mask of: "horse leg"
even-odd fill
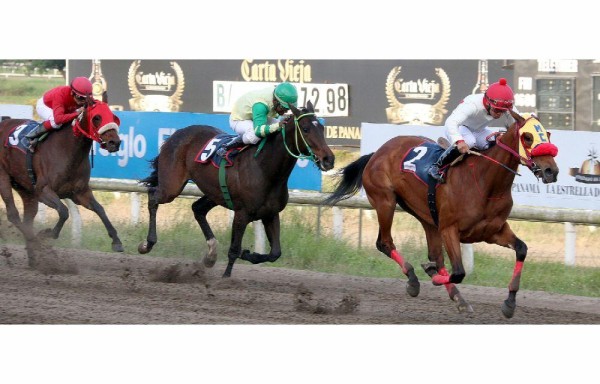
[[[224,273],[222,277],[231,277],[232,268],[236,260],[240,255],[243,236],[247,226],[249,224],[250,220],[248,216],[245,211],[240,210],[235,212],[232,227],[231,242],[230,247],[228,253],[228,264]]]
[[[149,227],[147,236],[146,240],[141,242],[138,246],[138,252],[141,254],[145,254],[151,251],[153,247],[157,242],[156,219],[157,212],[159,204],[156,196],[157,192],[157,188],[151,186],[148,190],[148,201],[147,205],[149,213]]]
[[[448,273],[444,265],[444,260],[442,246],[442,239],[437,228],[432,225],[420,220],[425,230],[428,247],[428,256],[429,262],[421,264],[421,265],[425,271],[433,280],[435,275],[448,276]],[[457,305],[459,312],[473,312],[471,305],[463,298],[455,284],[449,282],[444,284],[451,300],[457,303]]]
[[[38,210],[38,200],[34,198],[28,193],[22,190],[17,190],[23,202],[23,224],[32,228],[33,228],[33,222],[37,214]]]
[[[39,232],[39,236],[48,237],[55,239],[58,238],[64,224],[69,217],[69,212],[67,206],[64,205],[56,193],[47,186],[42,189],[42,192],[39,196],[39,201],[56,210],[58,214],[59,218],[53,229],[46,229]]]
[[[171,188],[170,186],[165,187],[161,184],[155,187],[148,187],[148,201],[147,205],[149,213],[149,226],[147,238],[146,240],[141,242],[138,246],[138,252],[141,254],[145,254],[151,251],[157,241],[156,220],[157,212],[159,204],[164,204],[172,202],[181,192],[185,186],[187,179],[186,179],[180,184],[176,184],[170,183],[173,185],[179,185],[178,189]]]
[[[213,267],[216,262],[217,256],[217,241],[207,220],[206,217],[209,211],[217,205],[207,197],[203,196],[192,204],[192,208],[194,216],[200,227],[207,242],[208,250],[203,259],[203,264],[209,268]]]
[[[459,233],[455,227],[451,226],[446,228],[441,231],[442,240],[448,255],[452,268],[452,274],[448,274],[444,266],[440,267],[439,274],[432,277],[432,282],[436,285],[440,285],[448,283],[460,284],[466,275],[462,261]]]
[[[18,210],[15,205],[11,182],[9,176],[6,174],[0,174],[0,194],[6,206],[8,221],[14,225],[24,236],[26,244],[25,246],[28,254],[28,264],[30,267],[34,267],[36,263],[36,253],[40,248],[39,243],[34,233],[32,224],[33,220],[29,220],[21,221],[21,220]],[[32,202],[24,201],[25,207]]]
[[[420,292],[420,284],[411,264],[405,261],[403,257],[397,250],[391,235],[391,230],[396,204],[395,195],[393,193],[384,194],[382,189],[378,189],[373,193],[367,192],[368,199],[377,212],[379,227],[378,237],[376,242],[376,246],[378,250],[399,264],[403,272],[408,278],[406,289],[408,294],[412,297],[416,297]]]
[[[88,187],[87,189],[72,196],[72,201],[76,204],[80,205],[96,213],[104,225],[107,231],[109,236],[112,240],[112,250],[115,252],[124,252],[123,246],[116,230],[108,218],[102,205],[98,203],[93,194],[92,190]]]
[[[252,252],[248,250],[244,250],[240,258],[244,260],[249,261],[254,264],[262,263],[267,261],[272,262],[276,261],[281,256],[280,237],[280,224],[279,213],[269,218],[261,219],[265,229],[265,232],[271,248],[269,254],[263,254]]]
[[[504,223],[504,225],[498,233],[493,236],[488,242],[493,243],[515,250],[516,254],[516,262],[513,270],[513,274],[509,286],[509,292],[508,297],[504,302],[501,308],[502,312],[506,318],[512,318],[516,307],[516,294],[519,289],[522,270],[528,249],[527,245],[514,234],[508,223]]]

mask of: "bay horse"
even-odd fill
[[[3,145],[0,145],[0,194],[6,205],[8,220],[20,230],[25,239],[29,257],[29,265],[33,266],[35,256],[30,253],[31,246],[40,245],[33,229],[33,221],[38,211],[38,201],[58,211],[59,219],[53,228],[48,228],[39,232],[39,236],[57,239],[65,222],[69,216],[69,210],[60,200],[66,198],[96,213],[104,224],[112,241],[112,251],[123,252],[123,247],[115,229],[108,218],[103,207],[97,202],[89,185],[91,167],[89,157],[92,140],[100,143],[101,147],[111,152],[118,151],[121,141],[118,134],[120,121],[112,112],[107,103],[88,97],[82,113],[72,124],[66,124],[59,130],[51,132],[37,147],[33,154],[23,147],[16,146],[22,140],[23,128],[32,121],[21,119],[8,119],[0,122],[0,139]],[[21,219],[13,198],[12,188],[17,191],[23,202],[23,221]]]
[[[467,156],[459,163],[449,169],[446,183],[436,185],[434,195],[425,183],[414,176],[414,172],[408,171],[402,168],[409,154],[423,155],[432,141],[428,138],[415,136],[399,136],[391,139],[373,153],[364,155],[338,172],[341,176],[333,193],[321,203],[332,205],[355,194],[363,187],[369,202],[376,211],[379,225],[376,249],[397,262],[408,279],[406,288],[409,295],[415,298],[419,293],[420,285],[412,265],[406,261],[396,248],[391,233],[391,228],[396,204],[413,216],[421,223],[425,231],[429,262],[422,265],[434,285],[444,285],[451,299],[458,303],[459,312],[472,311],[471,305],[463,299],[455,284],[460,283],[466,275],[461,256],[460,243],[488,242],[512,249],[516,252],[516,260],[507,298],[501,308],[505,318],[511,318],[514,314],[523,264],[527,254],[527,245],[514,234],[507,222],[513,203],[511,189],[519,164],[524,163],[542,183],[556,182],[559,171],[554,159],[558,150],[550,141],[548,133],[534,116],[525,118],[511,111],[515,122],[505,132],[496,134],[496,144],[481,152],[471,152],[480,156]],[[444,265],[443,247],[446,251],[452,268],[450,275]],[[438,208],[432,210],[432,203]]]
[[[313,104],[309,101],[306,107],[299,109],[290,105],[293,114],[285,118],[285,124],[280,133],[267,136],[263,146],[253,145],[239,152],[232,166],[228,167],[225,175],[220,175],[220,170],[209,162],[202,163],[195,160],[199,152],[213,145],[212,141],[214,137],[225,132],[215,127],[203,125],[193,125],[178,130],[164,142],[157,157],[152,160],[153,171],[150,176],[140,181],[148,188],[149,227],[147,239],[139,244],[138,251],[142,254],[149,253],[157,242],[156,217],[159,204],[165,204],[174,200],[182,191],[188,180],[192,180],[204,195],[192,204],[192,210],[208,245],[208,251],[203,259],[203,264],[209,268],[215,265],[217,255],[216,248],[217,242],[206,217],[211,209],[218,205],[234,210],[231,239],[228,254],[228,263],[222,277],[230,277],[234,263],[238,257],[252,263],[275,262],[281,255],[279,213],[286,207],[289,196],[287,182],[298,159],[310,159],[323,171],[333,169],[335,157],[325,140],[324,128],[315,114]],[[241,249],[243,236],[248,223],[262,220],[270,247],[270,254],[261,254]],[[224,195],[220,177],[225,178],[227,191]]]

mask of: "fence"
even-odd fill
[[[600,211],[590,210],[545,208],[524,206],[514,206],[509,218],[515,220],[565,224],[565,254],[564,261],[565,265],[575,265],[576,253],[576,237],[575,224],[596,226],[600,225]],[[131,193],[131,212],[130,219],[132,224],[137,224],[139,220],[141,204],[140,193],[146,194],[145,188],[133,180],[92,178],[90,184],[93,189],[99,191]],[[337,204],[332,210],[333,233],[337,236],[341,236],[344,218],[343,208],[349,208],[373,211],[366,197],[354,196]],[[291,190],[289,203],[293,205],[318,206],[326,195],[322,193]],[[81,220],[77,206],[69,202],[73,229],[73,242],[77,242],[81,233]],[[255,249],[259,252],[264,252],[265,246],[265,235],[260,222],[255,222]],[[467,272],[471,272],[473,267],[473,249],[471,244],[462,244],[463,259]],[[181,197],[190,197],[203,196],[195,185],[189,184],[184,188]],[[358,245],[361,246],[362,220],[362,210],[358,222]],[[321,215],[320,210],[317,219],[317,228],[320,228]],[[403,211],[398,206],[397,211]]]

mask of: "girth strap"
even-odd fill
[[[428,185],[428,190],[427,197],[429,209],[435,225],[437,227],[439,226],[438,221],[438,214],[436,204],[436,184],[434,183],[429,182]]]
[[[227,186],[226,179],[226,161],[223,157],[220,162],[219,171],[219,181],[221,190],[224,196],[227,207],[232,210],[234,209],[233,203]]]
[[[31,181],[34,188],[35,188],[37,180],[36,177],[35,173],[33,169],[32,159],[34,154],[30,151],[26,151],[26,164],[28,175]]]

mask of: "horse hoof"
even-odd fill
[[[208,254],[206,255],[205,255],[202,261],[204,266],[208,268],[212,268],[215,264],[217,258],[215,254],[214,257],[210,257],[212,256]]]
[[[460,314],[461,313],[474,313],[473,309],[469,303],[462,297],[460,293],[457,292],[454,296],[451,296],[451,299],[457,303],[457,308]],[[455,286],[454,289],[456,289]]]
[[[141,254],[147,254],[152,248],[152,247],[147,241],[143,241],[139,244],[138,248],[138,252]]]
[[[507,300],[505,300],[501,308],[502,312],[505,317],[509,319],[513,317],[516,306],[516,304]]]
[[[412,282],[407,283],[406,288],[407,293],[412,297],[416,297],[419,295],[420,291],[420,284],[418,281],[415,283],[410,283]]]
[[[124,249],[122,244],[120,243],[116,243],[118,244],[112,244],[112,251],[115,252],[124,252]]]
[[[213,238],[207,241],[208,249],[208,250],[203,259],[203,265],[208,268],[212,268],[215,264],[217,259],[217,241],[215,238]]]
[[[469,303],[465,302],[462,302],[457,305],[457,306],[459,313],[472,313],[474,312],[473,309]]]

